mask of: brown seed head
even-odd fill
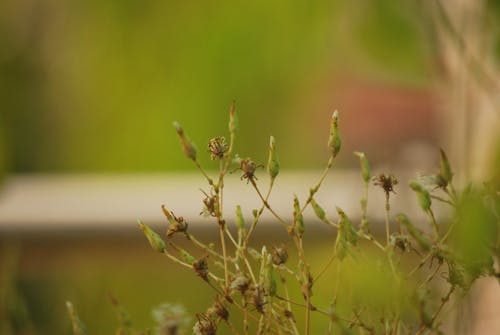
[[[224,137],[216,137],[209,140],[207,150],[211,155],[211,160],[220,159],[222,159],[229,148]]]

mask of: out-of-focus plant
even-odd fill
[[[292,219],[287,219],[273,208],[270,197],[280,171],[276,141],[270,137],[267,167],[270,182],[264,191],[257,178],[261,165],[248,158],[242,159],[234,153],[237,119],[233,102],[229,116],[229,142],[222,135],[209,140],[207,149],[212,159],[220,164],[218,175],[212,177],[198,162],[199,152],[178,123],[174,124],[184,153],[200,171],[209,187],[203,198],[203,214],[213,220],[219,236],[215,243],[206,244],[191,233],[187,221],[162,205],[162,210],[168,222],[168,229],[163,237],[140,221],[139,225],[153,249],[200,278],[214,294],[214,303],[197,314],[191,333],[198,335],[214,335],[222,328],[233,334],[312,334],[312,314],[323,316],[326,321],[326,334],[411,334],[440,333],[450,299],[454,294],[465,295],[475,280],[482,276],[500,276],[494,268],[494,256],[498,246],[499,192],[491,187],[468,186],[458,190],[453,183],[453,172],[444,151],[440,150],[440,168],[436,174],[415,179],[409,183],[428,222],[412,219],[403,213],[393,215],[389,201],[396,195],[398,180],[393,174],[372,175],[369,163],[364,153],[358,152],[364,185],[359,222],[349,219],[349,213],[338,207],[331,217],[314,198],[341,150],[338,112],[333,112],[328,143],[329,155],[327,164],[317,183],[311,187],[308,196],[301,201],[296,195],[290,207]],[[303,215],[310,206],[319,220],[338,232],[332,246],[332,253],[321,268],[311,268],[304,242],[310,227]],[[241,172],[241,180],[253,188],[261,202],[260,208],[252,210],[252,218],[248,223],[243,214],[245,204],[229,209],[224,206],[224,181],[234,163]],[[383,239],[372,234],[367,213],[368,189],[372,185],[379,187],[385,196],[385,233]],[[186,334],[185,311],[171,305],[162,305],[153,313],[159,325],[157,334]],[[253,245],[253,238],[264,211],[268,211],[276,222],[287,232],[288,240],[269,245]],[[330,303],[325,306],[314,295],[316,286],[328,271],[335,271],[335,280],[331,284]],[[128,317],[114,300],[120,322],[119,334],[141,334],[132,329]],[[435,201],[449,206],[454,214],[448,222],[439,222],[434,214]],[[68,304],[76,335],[86,333],[72,306]],[[186,239],[199,252],[191,254],[176,243],[175,239]],[[226,220],[228,210],[235,209],[235,223]],[[304,325],[298,325],[296,318],[303,314]],[[301,293],[293,296],[294,287]],[[287,251],[286,244],[294,246]]]

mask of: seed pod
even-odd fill
[[[273,268],[270,263],[270,261],[268,261],[268,263],[266,267],[265,284],[265,289],[268,295],[271,296],[275,296],[277,291],[277,287],[276,280],[274,276]]]
[[[440,149],[440,176],[443,177],[446,182],[449,183],[452,181],[453,175],[447,156],[443,149]]]
[[[270,137],[269,150],[269,155],[268,159],[267,170],[271,178],[271,179],[275,179],[278,174],[279,174],[280,166],[278,158],[276,153],[275,146],[275,140],[273,136]]]
[[[330,127],[330,133],[328,141],[328,147],[330,151],[332,157],[335,158],[340,151],[342,142],[339,132],[338,123],[339,115],[338,111],[334,111],[332,115]]]
[[[358,234],[355,228],[345,213],[341,208],[337,207],[337,211],[339,215],[340,219],[339,222],[340,230],[342,230],[348,242],[353,245],[356,245],[358,240]]]
[[[371,171],[368,160],[367,161],[366,155],[362,152],[354,152],[355,155],[359,157],[360,161],[362,177],[366,185],[367,184],[370,182],[371,176]]]
[[[431,198],[429,193],[418,181],[412,180],[409,184],[410,188],[412,188],[412,190],[416,192],[420,207],[424,210],[424,212],[428,213],[430,209],[432,203]]]
[[[193,265],[196,263],[196,259],[190,254],[185,250],[181,248],[179,248],[179,251],[181,255],[185,262],[191,265]]]
[[[139,219],[138,223],[140,228],[143,232],[148,240],[151,246],[154,250],[159,252],[162,253],[165,251],[166,247],[165,243],[161,238],[159,234],[158,234],[146,225],[141,221]]]
[[[194,145],[184,133],[184,132],[180,125],[176,122],[173,123],[173,124],[176,131],[179,137],[181,144],[181,146],[186,156],[187,157],[192,160],[196,160],[196,148]]]
[[[70,318],[71,318],[73,330],[73,335],[86,335],[87,333],[86,328],[82,321],[80,319],[78,315],[76,310],[71,302],[67,301],[66,304]]]
[[[326,216],[324,209],[320,206],[317,203],[314,199],[311,199],[311,204],[317,217],[322,221],[324,221]]]
[[[431,247],[431,243],[429,240],[422,231],[413,225],[405,214],[398,214],[397,216],[396,214],[396,219],[399,223],[403,225],[412,238],[414,239],[422,250],[426,252],[430,251]]]
[[[294,225],[298,234],[298,235],[301,239],[305,231],[305,226],[304,221],[299,202],[297,196],[294,196]]]
[[[233,101],[230,108],[229,119],[229,130],[231,134],[234,134],[236,131],[238,127],[238,120],[237,115],[235,111],[235,101]]]
[[[235,213],[236,219],[235,223],[239,230],[243,230],[245,227],[245,222],[243,217],[242,210],[240,205],[237,205],[236,208]]]

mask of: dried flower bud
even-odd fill
[[[229,312],[223,304],[219,296],[216,296],[216,298],[214,304],[207,310],[207,314],[209,315],[213,315],[219,318],[220,319],[227,321],[229,317]]]
[[[409,252],[411,247],[410,242],[408,238],[408,236],[400,234],[392,234],[390,237],[390,244],[394,249],[394,247],[399,249],[403,252]]]
[[[294,220],[294,226],[299,237],[301,239],[305,231],[305,226],[303,216],[301,210],[299,201],[297,197],[298,196],[294,196],[294,205],[293,203],[294,208],[294,212],[293,216]]]
[[[230,288],[231,290],[235,290],[241,292],[239,293],[244,294],[248,289],[250,284],[249,280],[246,276],[242,275],[238,275],[231,281]]]
[[[253,161],[249,158],[248,157],[246,158],[241,160],[239,169],[244,173],[241,177],[242,180],[247,178],[247,181],[252,181],[258,178],[255,177],[255,172],[258,167],[262,167],[262,165],[258,165]]]
[[[142,222],[139,219],[138,223],[140,228],[143,232],[148,240],[151,246],[154,250],[159,252],[162,253],[165,251],[166,247],[165,243],[161,238],[159,234],[158,234]]]
[[[264,289],[260,283],[259,285],[257,285],[253,288],[252,301],[256,309],[260,314],[264,314],[264,307],[267,302],[265,298]]]
[[[208,281],[208,272],[209,274],[208,267],[207,257],[202,257],[201,259],[193,261],[191,264],[192,264],[193,268],[197,275],[206,281]]]
[[[326,216],[324,209],[312,198],[311,199],[311,204],[316,215],[321,221],[324,221]]]
[[[198,319],[198,320],[193,327],[193,335],[216,335],[217,331],[217,326],[216,324],[209,315],[203,314],[198,314],[196,315]]]
[[[210,139],[208,143],[207,150],[211,155],[211,160],[220,159],[222,159],[229,148],[224,137],[217,137]]]
[[[195,146],[194,145],[184,133],[184,132],[180,125],[176,122],[173,123],[173,124],[176,131],[179,137],[183,151],[186,156],[187,157],[192,160],[196,160],[196,153],[197,151]]]
[[[394,186],[398,184],[398,180],[392,175],[381,174],[378,176],[376,176],[372,178],[373,182],[374,185],[379,186],[383,189],[386,194],[386,196],[389,196],[390,192],[396,193],[394,190]]]
[[[410,188],[415,192],[416,192],[420,207],[427,213],[429,212],[432,202],[431,198],[429,193],[422,184],[415,180],[411,180],[409,183]]]
[[[334,111],[332,115],[330,127],[330,133],[328,141],[328,147],[332,156],[332,157],[336,157],[340,151],[342,142],[339,132],[338,123],[339,115],[338,111]]]
[[[218,197],[216,194],[212,194],[210,191],[210,195],[205,192],[201,190],[205,196],[203,200],[203,208],[200,214],[206,217],[210,216],[215,217],[217,217],[219,213],[219,208]]]
[[[267,170],[271,178],[271,179],[275,179],[278,174],[279,174],[280,166],[278,158],[276,153],[275,146],[275,140],[273,136],[270,137],[269,150],[269,154],[268,161]]]
[[[82,321],[80,319],[78,315],[76,310],[71,302],[67,301],[66,304],[72,323],[73,333],[75,335],[86,335],[87,333],[86,328]]]
[[[371,172],[368,160],[367,161],[366,155],[362,152],[354,152],[355,155],[359,157],[360,161],[361,169],[362,176],[365,183],[368,184],[371,178]]]
[[[275,246],[273,247],[271,253],[273,265],[274,264],[278,266],[282,264],[285,264],[288,259],[288,253],[284,245],[279,246],[281,247],[277,247]]]
[[[164,214],[167,218],[169,222],[169,226],[167,232],[167,237],[172,237],[175,233],[180,232],[184,233],[187,232],[188,226],[187,222],[185,221],[183,217],[177,217],[172,213],[174,212],[169,212],[166,207],[162,204],[162,210]]]

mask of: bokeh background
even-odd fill
[[[208,138],[226,134],[229,105],[235,99],[240,123],[237,153],[265,162],[269,134],[277,138],[282,169],[301,170],[320,169],[325,160],[329,118],[334,109],[341,111],[344,153],[339,159],[338,169],[356,169],[358,162],[352,150],[364,150],[376,168],[425,170],[435,165],[437,147],[444,147],[460,173],[477,179],[492,175],[498,169],[499,79],[496,64],[500,55],[500,6],[498,1],[475,1],[457,0],[445,2],[375,0],[361,1],[261,1],[211,2],[111,0],[97,1],[64,0],[3,0],[0,4],[0,169],[4,187],[0,202],[8,202],[12,185],[20,178],[56,178],[60,176],[101,176],[159,174],[193,170],[179,149],[171,121],[178,120],[203,153]],[[13,321],[14,334],[70,334],[70,324],[63,305],[66,298],[75,301],[93,334],[110,334],[116,325],[107,296],[109,292],[118,297],[141,327],[152,325],[150,308],[164,301],[182,302],[193,314],[200,303],[197,297],[178,289],[175,282],[193,280],[185,285],[201,292],[201,284],[152,254],[133,224],[135,216],[121,226],[86,229],[81,221],[77,229],[61,226],[59,230],[16,229],[28,221],[5,219],[1,223],[2,289],[0,319],[14,313],[4,306],[15,300],[20,318]],[[210,163],[208,155],[199,155],[203,164]],[[18,213],[32,212],[28,203]],[[52,196],[41,192],[38,197]]]

